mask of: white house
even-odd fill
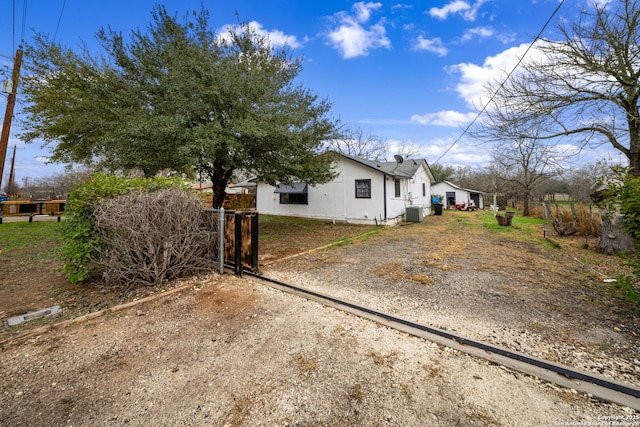
[[[433,195],[437,195],[442,197],[442,202],[447,209],[455,209],[455,205],[461,203],[470,203],[472,200],[478,209],[484,209],[484,201],[483,192],[480,191],[463,188],[448,181],[442,181],[431,186],[431,191]]]
[[[314,186],[299,182],[289,186],[280,184],[276,187],[263,183],[257,183],[257,210],[263,214],[302,217],[360,224],[369,224],[392,225],[404,220],[409,206],[412,219],[419,214],[420,220],[430,212],[431,204],[431,185],[435,180],[427,162],[423,159],[415,160],[398,158],[397,162],[379,162],[366,160],[350,155],[338,154],[333,168],[338,173],[335,179],[328,183]]]

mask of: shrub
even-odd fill
[[[61,256],[64,263],[63,269],[68,279],[72,282],[79,282],[88,280],[95,272],[96,262],[103,245],[99,234],[95,228],[95,213],[100,204],[110,199],[134,190],[156,191],[162,189],[183,187],[181,181],[175,178],[158,177],[150,178],[129,178],[101,173],[95,173],[87,181],[77,184],[70,193],[65,207],[66,219],[62,224],[62,232],[63,242],[61,246]]]
[[[619,189],[620,212],[624,217],[624,225],[628,232],[636,239],[640,239],[640,177],[638,177],[628,174],[624,177],[623,184]]]
[[[615,287],[621,297],[627,300],[636,304],[640,309],[640,287],[638,283],[640,276],[640,272],[638,269],[638,263],[636,259],[631,265],[635,267],[636,269],[633,276],[623,275],[618,276],[615,283]]]
[[[606,181],[606,189],[603,193],[603,206],[607,211],[607,215],[611,217],[615,215],[617,208],[622,216],[624,229],[635,239],[636,249],[640,240],[640,177],[632,175],[627,167],[618,166],[613,168],[614,178]],[[640,256],[638,251],[627,253],[628,259],[627,265],[633,267],[633,276],[622,275],[617,278],[617,287],[623,297],[635,303],[640,307]]]
[[[100,266],[105,281],[129,285],[139,284],[154,285],[205,269],[214,268],[212,261],[207,259],[208,232],[203,226],[202,205],[195,195],[179,189],[170,189],[153,192],[134,191],[101,204],[96,211],[96,229],[102,238],[102,246],[99,259],[95,262]]]

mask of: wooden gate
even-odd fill
[[[219,261],[220,245],[219,215],[222,210],[224,217],[224,223],[222,233],[224,237],[223,241],[223,264],[232,268],[237,275],[242,275],[243,270],[247,269],[255,272],[258,271],[258,211],[241,211],[210,209],[205,209],[207,229],[211,230],[209,237],[209,253],[212,258]]]

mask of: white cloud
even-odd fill
[[[347,59],[367,55],[371,49],[380,48],[389,48],[392,44],[386,35],[386,31],[383,19],[368,27],[364,25],[370,20],[372,11],[379,9],[383,5],[380,3],[371,3],[357,2],[352,7],[354,14],[350,15],[345,12],[340,12],[335,15],[340,23],[338,27],[330,31],[327,36],[331,45],[335,48],[341,51],[343,57]]]
[[[453,127],[461,127],[467,125],[472,121],[476,114],[472,112],[468,113],[462,113],[448,110],[432,113],[428,113],[421,115],[415,114],[410,118],[411,123],[415,123],[425,125],[433,125]]]
[[[380,3],[374,3],[370,2],[368,3],[360,2],[356,2],[352,7],[355,13],[355,17],[358,22],[363,23],[368,22],[371,16],[371,11],[379,9],[383,5]]]
[[[462,0],[454,0],[440,8],[433,7],[428,12],[430,16],[443,20],[449,17],[449,15],[458,14],[462,16],[464,20],[470,21],[474,21],[480,8],[487,0],[478,0],[473,3]]]
[[[473,152],[469,147],[465,147],[459,152],[448,152],[443,159],[446,159],[446,163],[455,166],[475,166],[486,165],[490,163],[492,159],[490,152],[485,148],[478,149],[477,152]]]
[[[465,42],[471,40],[475,38],[486,38],[490,37],[494,35],[494,30],[489,27],[477,27],[466,30],[462,37],[461,36],[461,41]]]
[[[426,158],[429,153],[428,147],[410,140],[402,140],[392,139],[386,141],[388,146],[389,152],[391,154],[400,154],[404,156],[408,155],[412,158]],[[389,157],[393,157],[390,154]]]
[[[440,56],[447,56],[448,50],[443,44],[440,38],[426,39],[422,36],[418,36],[414,45],[414,50],[422,50],[432,52],[437,54]]]
[[[425,146],[426,159],[430,165],[434,164],[437,159],[439,164],[447,164],[454,167],[475,166],[487,165],[491,160],[491,153],[485,145],[469,144],[464,140],[459,141],[454,144],[456,137],[448,138],[435,138],[427,142]]]
[[[429,14],[433,17],[441,19],[447,19],[448,15],[453,14],[470,9],[470,5],[466,1],[460,0],[456,0],[448,4],[441,8],[432,7],[429,11]]]
[[[588,2],[589,6],[593,7],[594,8],[602,9],[607,7],[610,6],[611,1],[609,0],[589,0]]]
[[[460,79],[455,89],[461,98],[464,99],[469,107],[482,107],[488,100],[488,98],[485,87],[490,82],[498,81],[505,78],[506,74],[514,68],[529,46],[528,44],[520,44],[522,45],[510,48],[494,56],[486,57],[482,65],[470,63],[463,63],[452,66],[449,70],[460,74]],[[531,56],[535,54],[535,49],[532,49],[528,55]]]
[[[514,33],[501,33],[497,35],[497,39],[501,42],[506,45],[513,42],[516,38],[516,34]]]
[[[401,3],[393,5],[391,9],[394,11],[401,10],[410,10],[414,8],[414,6],[409,4],[399,4]]]
[[[295,36],[286,34],[278,29],[274,30],[268,31],[259,23],[255,21],[251,21],[246,25],[259,35],[268,38],[272,47],[282,47],[287,46],[294,49],[302,46],[302,45]],[[230,31],[233,29],[238,27],[234,25],[225,25],[219,33],[218,38],[229,41],[230,39]]]

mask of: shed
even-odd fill
[[[441,196],[446,209],[455,209],[455,205],[461,203],[470,203],[472,200],[478,209],[484,209],[484,192],[477,190],[467,189],[454,184],[448,181],[442,181],[431,186],[431,190],[432,194]]]

